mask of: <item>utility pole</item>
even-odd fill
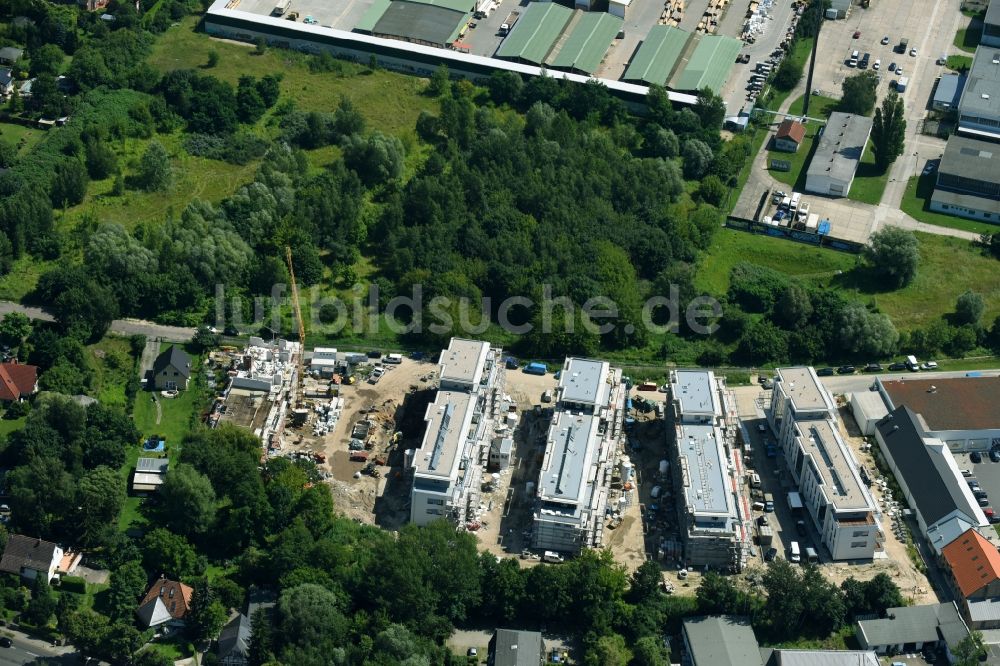
[[[803,106],[803,116],[808,115],[810,101],[812,93],[812,84],[821,28],[824,17],[822,14],[825,3],[821,0],[811,0],[810,5],[806,8],[805,12],[818,12],[820,15],[815,17],[815,22],[814,41],[811,52],[810,61],[807,77],[807,83]]]

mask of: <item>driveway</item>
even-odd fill
[[[110,331],[119,335],[128,336],[139,334],[151,338],[155,337],[167,342],[190,342],[197,329],[163,325],[148,321],[136,319],[120,319],[112,322]],[[22,305],[11,301],[0,301],[0,316],[13,312],[23,313],[33,320],[48,321],[53,321],[53,316],[42,308]]]

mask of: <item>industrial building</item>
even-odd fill
[[[1000,377],[966,377],[946,378],[936,377],[932,379],[885,380],[880,377],[876,382],[876,390],[882,397],[889,411],[905,405],[918,415],[923,436],[943,441],[952,452],[988,451],[995,442],[1000,441],[1000,413],[995,406],[1000,403]]]
[[[851,393],[849,401],[852,414],[863,436],[869,437],[874,435],[877,422],[888,414],[888,409],[883,399],[878,393],[867,390]]]
[[[834,560],[871,560],[880,548],[883,538],[877,506],[866,485],[862,482],[858,463],[839,433],[836,404],[811,367],[790,367],[776,369],[776,380],[768,416],[774,430],[778,435],[778,445],[795,482],[805,510],[819,533],[822,541]]]
[[[1000,145],[977,139],[954,135],[949,139],[938,169],[937,180],[930,204],[930,209],[937,212],[996,223],[1000,223]]]
[[[812,193],[846,197],[849,193],[858,165],[863,155],[872,127],[872,118],[841,112],[833,112],[823,130],[807,170],[805,191]]]
[[[1000,47],[1000,2],[990,2],[985,15],[983,23],[983,30],[980,42],[981,45],[996,47]]]
[[[885,618],[858,620],[856,624],[856,638],[863,649],[872,650],[881,655],[893,655],[918,652],[927,647],[944,650],[948,656],[948,663],[954,663],[955,659],[951,652],[970,632],[954,602],[945,603],[889,608]]]
[[[875,437],[883,458],[889,466],[903,493],[909,508],[913,511],[921,532],[936,553],[971,528],[992,529],[971,490],[963,477],[949,448],[941,439],[926,435],[919,415],[906,404],[896,408],[877,424]]]
[[[337,348],[317,347],[313,350],[309,365],[310,371],[313,375],[324,378],[330,378],[336,373],[337,363]]]
[[[700,34],[692,38],[688,57],[685,62],[683,55],[677,70],[667,86],[674,91],[697,92],[707,87],[717,94],[721,91],[731,71],[736,58],[742,47],[742,41],[733,38],[719,35]]]
[[[1000,141],[1000,48],[980,45],[976,51],[959,106],[959,117],[958,132],[963,135],[995,142]]]
[[[532,546],[538,549],[575,553],[584,548],[601,547],[612,473],[622,430],[625,407],[625,392],[620,369],[611,368],[607,362],[578,358],[567,358],[561,372],[553,416],[547,433],[545,450],[537,482],[536,499],[533,515]]]
[[[484,82],[496,71],[512,72],[526,78],[553,74],[540,66],[465,53],[455,50],[323,26],[291,21],[240,9],[230,0],[216,0],[206,12],[203,23],[206,33],[213,36],[247,42],[262,38],[269,44],[313,54],[328,53],[336,57],[361,62],[376,61],[380,67],[418,76],[431,76],[440,65],[446,65],[451,75]],[[604,79],[597,79],[611,94],[634,108],[643,108],[648,87],[627,82]],[[672,103],[691,106],[696,103],[696,95],[667,91]],[[558,78],[577,83],[587,83],[592,77],[563,71]],[[373,30],[377,22],[369,21],[367,25]]]
[[[693,666],[764,666],[758,643],[748,618],[731,616],[709,616],[684,619],[682,633],[684,649],[684,663]]]
[[[360,33],[441,48],[453,44],[467,28],[475,4],[473,0],[375,0],[354,29]]]
[[[623,19],[603,12],[586,12],[582,10],[572,10],[552,2],[535,2],[529,4],[516,24],[497,50],[495,55],[499,58],[562,69],[590,75],[598,69],[607,51],[623,26]]]
[[[944,112],[957,111],[960,103],[961,95],[965,85],[966,77],[964,74],[956,73],[951,74],[944,74],[938,80],[932,100],[932,108],[937,111]]]
[[[448,520],[463,529],[476,518],[483,473],[491,440],[506,426],[497,420],[502,416],[503,366],[501,349],[493,347],[487,342],[453,338],[447,350],[442,352],[439,364],[440,386],[434,401],[428,406],[424,417],[425,430],[420,449],[406,451],[407,466],[412,474],[410,521],[418,525],[424,525],[439,519]]]
[[[663,25],[656,25],[651,28],[648,34],[634,54],[622,78],[624,80],[665,86],[675,68],[690,37],[690,33],[675,27]]]
[[[708,370],[678,370],[672,372],[670,378],[671,408],[669,414],[667,447],[675,463],[672,467],[677,508],[684,549],[684,562],[691,566],[709,566],[715,569],[738,571],[745,565],[751,539],[749,506],[741,490],[741,461],[735,450],[735,435],[738,425],[730,416],[730,407],[724,380]]]

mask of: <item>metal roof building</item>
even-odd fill
[[[932,106],[935,110],[944,111],[957,110],[960,102],[961,96],[966,80],[965,74],[945,74],[941,76],[935,89],[934,95],[932,99]]]
[[[466,0],[376,0],[363,16],[355,28],[359,32],[432,46],[445,46],[455,41],[470,19],[473,3]]]
[[[712,616],[686,619],[683,623],[683,643],[690,662],[693,666],[763,666],[759,646],[750,623],[746,618],[729,616]]]
[[[590,74],[597,70],[609,48],[623,26],[623,19],[604,12],[578,12],[568,27],[569,34],[564,33],[546,62],[549,66]]]
[[[933,211],[993,222],[1000,220],[1000,148],[997,144],[982,140],[953,135],[949,139],[939,167],[935,187],[930,206]]]
[[[991,140],[1000,140],[1000,49],[981,45],[977,49],[959,105],[959,133]]]
[[[622,78],[625,81],[639,81],[649,84],[665,85],[676,65],[691,34],[673,26],[655,25],[650,30],[646,38],[637,49]]]
[[[1000,47],[1000,2],[994,1],[989,3],[983,23],[983,32],[981,38],[981,45]]]
[[[847,196],[864,152],[873,124],[872,118],[840,112],[833,112],[825,126],[807,170],[805,191],[836,196]]]
[[[528,5],[508,36],[504,39],[496,53],[496,57],[527,62],[542,65],[573,15],[573,10],[551,2],[533,2]]]
[[[701,35],[693,51],[681,70],[675,74],[669,85],[673,90],[678,90],[696,92],[707,87],[717,94],[723,88],[743,44],[737,39],[716,35]]]
[[[924,646],[943,644],[952,649],[970,633],[954,602],[894,608],[887,609],[887,618],[857,621],[856,634],[861,647],[884,654],[892,650],[894,654],[903,651],[920,651]]]

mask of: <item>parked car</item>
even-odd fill
[[[922,370],[934,370],[938,369],[938,364],[934,361],[926,361],[920,365]]]
[[[878,363],[870,363],[865,366],[864,371],[867,372],[881,372],[884,368]]]
[[[889,72],[893,72],[896,70],[897,66],[895,62],[891,62],[887,69],[888,69]]]
[[[769,562],[773,561],[776,557],[778,552],[776,548],[772,547],[765,552],[764,557],[764,562]]]
[[[858,30],[853,33],[853,39],[859,39],[861,35],[861,31],[859,30]]]
[[[767,524],[768,522],[766,514],[761,514],[763,515],[758,516],[757,521],[756,519],[757,524],[762,526]]]
[[[1000,462],[1000,450],[994,449],[990,449],[989,456],[992,462]]]
[[[970,461],[975,464],[979,464],[983,461],[980,453],[975,451],[970,454]],[[978,486],[978,481],[977,484]]]
[[[776,205],[781,203],[782,199],[788,195],[783,191],[778,190],[774,192],[772,196],[772,203]]]
[[[849,365],[838,367],[837,372],[839,374],[852,374],[856,372],[856,367]]]
[[[5,636],[0,638],[0,647],[11,648],[13,644],[11,639]]]
[[[825,376],[832,376],[836,373],[832,367],[824,367],[817,370],[817,375],[822,377]]]
[[[917,55],[917,49],[915,48],[911,48],[909,53],[911,57],[916,57]]]
[[[766,456],[769,458],[773,458],[777,456],[777,448],[772,445],[766,446]]]
[[[886,45],[890,43],[890,38],[887,34],[886,36],[884,36],[880,42],[882,45]]]
[[[799,535],[806,536],[808,531],[806,524],[804,520],[798,520],[796,524],[796,529]]]
[[[888,366],[888,370],[893,371],[899,371],[906,370],[907,368],[905,363],[897,362],[898,363],[893,363]]]
[[[367,352],[367,354],[366,354],[368,358],[377,359],[381,358],[382,354],[380,351],[374,350],[372,350]]]

